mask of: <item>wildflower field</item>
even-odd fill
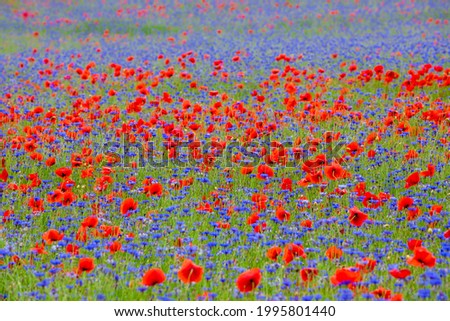
[[[0,2],[0,300],[448,300],[450,293],[450,47],[449,4],[447,0],[233,1],[106,1],[92,0],[5,1]]]

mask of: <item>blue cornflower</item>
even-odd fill
[[[336,299],[340,301],[349,301],[353,299],[353,293],[351,290],[347,289],[343,288],[345,289],[339,289],[337,296],[336,294]]]
[[[426,299],[431,297],[431,291],[429,289],[423,288],[424,289],[419,289],[417,293],[417,296],[422,299]]]

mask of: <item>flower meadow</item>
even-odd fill
[[[400,1],[351,0],[305,1],[110,1],[86,0],[31,1],[2,1],[0,5],[0,200],[0,300],[448,300],[450,294],[449,271],[450,251],[450,44],[448,0]]]

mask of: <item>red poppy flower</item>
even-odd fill
[[[352,268],[340,268],[342,269],[337,269],[335,273],[330,279],[331,283],[336,286],[338,285],[345,284],[351,284],[357,282],[361,280],[361,275],[359,270]]]
[[[95,268],[94,261],[92,258],[81,258],[79,261],[77,272],[79,275],[83,273],[83,272],[90,273]]]
[[[349,215],[348,219],[350,223],[351,224],[358,227],[362,226],[365,221],[366,221],[368,217],[369,216],[358,209],[359,208],[354,207],[349,210],[350,215]]]
[[[373,295],[374,295],[375,298],[379,299],[383,299],[387,300],[390,299],[391,295],[391,291],[388,289],[382,288],[384,287],[380,287],[370,293]]]
[[[422,171],[420,174],[421,176],[426,177],[433,177],[435,172],[435,166],[432,164],[428,164],[427,167],[428,169],[426,171]]]
[[[42,199],[37,199],[33,197],[29,199],[28,206],[31,208],[33,213],[36,213],[44,211],[44,207],[43,204],[44,204]]]
[[[252,225],[258,222],[259,218],[258,213],[254,213],[252,214],[248,217],[246,222],[247,222],[248,225]]]
[[[410,258],[407,259],[407,263],[410,265],[425,268],[423,267],[427,267],[431,268],[435,266],[436,260],[436,259],[431,252],[429,252],[426,248],[420,247],[416,247],[414,250],[414,257]]]
[[[299,99],[300,97],[300,101],[311,101],[312,99],[312,95],[308,92],[304,94],[300,94]]]
[[[301,226],[305,228],[312,228],[313,224],[314,223],[310,220],[304,220],[300,222],[300,226]]]
[[[393,269],[388,272],[393,276],[393,277],[399,279],[403,279],[411,275],[411,271],[407,269],[403,269],[399,270],[397,269]]]
[[[369,192],[366,192],[364,195],[363,203],[364,207],[375,209],[381,206],[382,205],[381,202],[380,198],[376,195]]]
[[[231,223],[225,222],[218,221],[220,222],[216,222],[218,228],[225,229],[230,229],[231,225],[229,224]]]
[[[446,239],[450,238],[450,229],[448,229],[444,234],[444,238],[446,238]]]
[[[63,193],[61,203],[64,206],[68,206],[73,203],[76,199],[76,195],[74,193],[70,191],[67,191]]]
[[[302,279],[304,282],[308,282],[312,281],[315,276],[318,275],[318,269],[316,268],[304,268],[300,271],[300,275]]]
[[[44,241],[48,244],[52,244],[52,242],[56,242],[62,240],[64,236],[64,233],[60,233],[56,230],[55,229],[51,229],[44,233],[42,237]]]
[[[1,181],[6,182],[8,180],[8,176],[9,176],[7,171],[8,170],[4,169],[3,170],[0,174],[0,180],[3,180]]]
[[[278,247],[279,246],[275,246],[270,248],[269,248],[266,254],[267,258],[268,258],[273,261],[277,261],[278,257],[281,253],[282,252],[282,248]]]
[[[354,192],[356,192],[358,196],[361,196],[365,194],[366,192],[366,186],[365,182],[359,182],[361,183],[356,184],[354,190]]]
[[[132,198],[128,198],[124,200],[123,201],[120,207],[121,213],[126,216],[130,216],[131,214],[131,212],[136,210],[138,206],[138,202],[136,201]]]
[[[95,228],[98,224],[98,218],[95,216],[88,216],[90,217],[86,217],[81,224],[84,227]]]
[[[384,192],[380,192],[378,195],[378,196],[382,203],[388,202],[387,201],[391,198],[390,194]]]
[[[261,222],[261,223],[253,227],[255,233],[261,233],[265,231],[267,226],[267,223],[265,222]]]
[[[408,210],[407,219],[409,221],[417,219],[421,214],[421,210],[417,207],[413,208]]]
[[[306,254],[302,246],[292,243],[286,245],[284,249],[283,260],[285,263],[287,265],[297,257],[299,257],[306,258]]]
[[[47,254],[47,252],[45,250],[45,245],[42,243],[38,243],[38,241],[35,245],[35,247],[30,250],[37,254]]]
[[[72,185],[73,187],[75,183],[73,180],[69,179],[65,179],[59,186],[59,189],[63,192],[71,192]]]
[[[375,268],[377,263],[376,260],[371,259],[366,257],[366,258],[363,259],[362,262],[357,262],[355,266],[359,269],[361,273],[367,273],[372,272]]]
[[[178,272],[178,276],[180,280],[184,283],[193,283],[193,282],[197,283],[201,281],[203,276],[203,268],[200,266],[194,264],[191,260],[187,259],[183,262],[183,263],[179,271]]]
[[[259,284],[261,280],[261,273],[259,269],[258,268],[255,268],[248,270],[239,275],[236,281],[237,289],[238,287],[239,291],[245,293],[253,291]]]
[[[146,286],[154,286],[154,285],[163,283],[166,279],[166,277],[164,273],[161,269],[157,268],[153,268],[149,270],[143,275],[142,282],[142,284]]]
[[[108,246],[107,245],[107,249],[109,249],[111,254],[113,254],[121,250],[122,246],[121,242],[115,241],[113,242]]]
[[[291,214],[282,207],[278,207],[276,211],[276,217],[281,221],[289,221],[290,219]]]
[[[47,196],[47,201],[50,203],[54,203],[58,202],[59,203],[62,201],[64,193],[59,189],[54,190],[56,191],[50,192],[52,193]]]
[[[197,211],[202,212],[208,212],[210,213],[214,210],[210,207],[212,206],[208,203],[203,203],[205,204],[200,204],[196,209]]]
[[[258,166],[257,173],[257,178],[261,180],[265,180],[274,176],[274,172],[272,168],[267,165],[263,164],[262,164]]]
[[[280,189],[283,190],[292,191],[292,180],[289,178],[283,178],[282,183],[281,181]]]
[[[422,240],[414,239],[410,239],[409,241],[408,239],[407,245],[409,249],[409,250],[414,251],[414,249],[422,246]]]
[[[408,197],[402,197],[398,202],[398,210],[400,211],[413,205],[414,204],[414,200],[412,198]]]
[[[45,161],[46,166],[50,167],[54,165],[56,162],[56,161],[55,157],[49,157],[46,161],[46,163]]]
[[[403,299],[403,297],[401,293],[400,293],[393,295],[390,299],[390,301],[402,301]]]
[[[337,163],[334,163],[334,162],[329,166],[325,166],[324,171],[324,172],[328,179],[333,180],[337,180],[341,179],[345,177],[346,172],[342,166]]]
[[[88,238],[87,232],[87,228],[83,226],[80,226],[76,234],[76,240],[82,242],[86,242]]]
[[[74,255],[78,255],[79,253],[79,247],[75,244],[68,244],[66,247],[66,252],[71,254]]]
[[[101,236],[105,237],[109,237],[111,236],[116,237],[120,235],[121,234],[121,230],[119,226],[111,226],[101,225],[100,228],[101,232]]]
[[[418,153],[414,150],[409,150],[405,155],[405,159],[409,160],[414,159],[418,157]]]
[[[405,185],[406,190],[407,189],[418,184],[420,181],[420,176],[418,172],[414,172],[414,173],[407,177]]]
[[[430,212],[430,216],[433,216],[435,214],[440,214],[443,208],[443,206],[441,205],[433,205],[431,208]]]
[[[11,215],[15,213],[11,210],[7,210],[3,213],[2,222],[5,223],[8,221],[9,221]]]
[[[348,146],[347,144],[346,150],[352,157],[356,157],[357,156],[362,152],[363,148],[359,146],[360,145],[356,142],[351,142]]]
[[[163,191],[163,187],[162,184],[158,183],[153,183],[153,184],[145,186],[144,189],[144,193],[148,196],[156,195],[157,196],[161,196]]]
[[[342,256],[343,252],[342,250],[333,245],[326,250],[325,254],[329,260],[338,259]]]
[[[60,168],[55,171],[56,175],[62,178],[65,178],[70,177],[71,173],[72,175],[72,170],[69,168],[63,167],[61,168]]]
[[[241,170],[241,174],[246,175],[251,174],[253,171],[254,167],[250,166],[245,166],[247,167],[242,167]]]
[[[266,209],[266,203],[268,199],[268,198],[266,195],[258,193],[254,193],[256,194],[253,194],[251,199],[255,204],[258,210],[262,210]]]
[[[308,173],[305,178],[306,179],[312,183],[316,184],[320,184],[321,183],[323,179],[323,175],[321,171],[317,171],[317,172]]]

